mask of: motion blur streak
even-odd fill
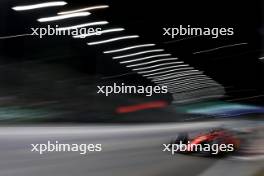
[[[91,45],[96,45],[108,43],[117,41],[121,40],[132,39],[139,38],[139,36],[137,35],[129,35],[127,36],[123,36],[109,39],[100,41],[92,42],[88,43],[88,45],[93,46]]]
[[[198,78],[186,79],[188,78],[178,81],[176,81],[172,83],[165,83],[168,84],[178,84],[189,81],[205,81],[212,82],[210,81],[215,82],[211,79],[206,77],[202,78]],[[170,73],[172,74],[163,75],[159,77],[148,77],[152,79],[153,78],[162,78],[162,76],[169,76],[174,74],[176,73]]]
[[[162,74],[172,72],[186,70],[190,70],[195,68],[192,67],[184,67],[186,68],[173,69],[165,71],[155,73],[144,75],[142,76],[147,77],[155,75],[161,75],[162,77]]]
[[[203,72],[201,72],[198,70],[192,70],[188,71],[183,71],[183,73],[179,72],[180,73],[176,73],[171,76],[166,76],[162,77],[164,76],[158,77],[153,77],[148,79],[153,79],[153,81],[158,82],[163,82],[165,81],[166,83],[166,80],[170,80],[174,78],[184,77],[188,78],[189,75],[198,75],[202,73]]]
[[[160,54],[158,55],[154,55],[146,57],[135,59],[126,61],[120,62],[121,64],[133,62],[144,60],[150,59],[153,58],[164,57],[171,56],[171,54]]]
[[[206,50],[195,52],[192,54],[197,54],[209,52],[217,50],[231,47],[243,45],[247,45],[249,43],[237,43],[239,44],[235,44],[227,45],[219,47]]]
[[[134,49],[139,48],[148,47],[155,46],[155,44],[143,44],[141,45],[136,45],[132,46],[119,49],[113,50],[105,51],[102,53],[108,54],[112,53],[121,52]]]
[[[174,74],[176,75],[163,77],[158,78],[154,77],[153,80],[158,82],[159,81],[169,80],[174,78],[183,77],[188,77],[190,75],[195,75],[193,74],[198,75],[204,73],[198,70],[191,70],[189,71],[185,71],[177,73]]]
[[[140,55],[147,54],[147,53],[160,52],[164,51],[164,49],[157,49],[153,50],[149,50],[135,53],[125,55],[113,57],[113,59],[119,59],[129,57]]]
[[[193,102],[197,102],[201,101],[205,99],[212,98],[221,98],[225,96],[221,95],[210,95],[208,96],[204,96],[196,98],[191,98],[183,100],[180,100],[176,102],[179,103],[184,103]]]
[[[30,36],[33,34],[19,34],[21,35],[17,35],[5,36],[0,36],[0,39],[8,39],[20,37]]]
[[[134,69],[134,71],[143,70],[147,70],[147,69],[159,67],[171,65],[177,65],[183,62],[169,62],[171,63],[167,63],[159,64],[147,67],[143,67],[136,69]],[[128,67],[129,69],[129,66],[125,66]]]
[[[198,85],[219,85],[214,82],[186,82],[188,83],[183,83],[176,85],[178,84],[171,85],[167,85],[169,89],[182,88],[183,87],[190,86],[191,83],[191,86],[195,87],[196,85],[200,86]],[[176,86],[178,87],[175,87]]]
[[[187,111],[187,113],[194,114],[198,114],[209,115],[225,117],[237,116],[246,114],[259,113],[264,113],[264,108],[262,107],[250,105],[238,104],[233,103],[217,102],[211,102],[213,103],[203,104],[197,104],[197,106],[194,106],[186,109]]]
[[[175,78],[183,76],[188,76],[190,72],[190,74],[196,73],[194,74],[200,74],[204,73],[198,70],[191,70],[189,71],[185,71],[177,73],[175,73],[175,74],[171,76],[167,76],[159,78],[154,77],[154,81],[161,81],[173,78]]]
[[[173,76],[186,73],[195,72],[200,71],[198,70],[187,70],[185,71],[178,72],[174,72],[167,74],[165,74],[157,76],[152,76],[148,78],[152,79],[160,79],[165,78],[169,76]]]
[[[188,77],[181,77],[167,81],[163,82],[163,84],[169,84],[174,83],[180,80],[184,80],[190,78],[198,79],[199,78],[208,78],[204,75],[192,75]]]
[[[217,88],[218,85],[203,85],[199,86],[185,86],[185,88],[175,88],[170,90],[171,93],[177,93],[186,91],[195,90],[209,88],[215,88],[213,87]]]
[[[80,28],[87,27],[91,26],[104,25],[108,24],[110,22],[104,21],[100,21],[96,22],[92,22],[78,25],[67,27],[63,27],[55,29],[59,31],[68,30],[76,29]]]
[[[204,79],[185,79],[187,80],[176,81],[172,83],[163,83],[163,85],[164,85],[170,86],[177,85],[189,82],[196,82],[201,81],[205,83],[216,83],[212,80]]]
[[[13,10],[18,11],[23,11],[36,9],[50,7],[59,6],[63,6],[67,4],[67,2],[63,1],[55,1],[53,2],[49,2],[37,4],[32,5],[18,6],[12,7]]]
[[[66,19],[78,17],[83,17],[88,16],[92,13],[86,12],[79,12],[81,13],[76,13],[72,14],[64,15],[49,17],[41,18],[36,21],[42,22],[46,22],[55,21]]]
[[[158,69],[151,70],[138,72],[140,74],[150,73],[158,71],[163,70],[174,68],[184,67],[188,67],[190,65],[187,64],[183,64],[185,65],[181,65],[166,67]],[[135,70],[134,68],[133,70]]]
[[[255,95],[257,96],[246,97],[234,99],[226,100],[230,102],[235,101],[247,100],[261,97],[264,97],[264,95]]]
[[[147,67],[141,68],[137,68],[141,70],[143,69],[146,69],[158,67],[168,65],[178,64],[182,64],[184,62],[181,61],[179,62],[171,62],[160,64],[155,65]],[[132,65],[128,65],[127,67],[129,68],[130,67],[135,67],[143,65],[141,64],[136,64]],[[145,63],[142,64],[145,65]]]
[[[179,155],[172,156],[162,151],[162,144],[167,143],[181,132],[194,131],[198,132],[224,126],[231,129],[236,128],[243,130],[247,130],[255,124],[261,126],[257,122],[249,121],[241,121],[221,120],[212,122],[195,122],[154,124],[118,125],[96,125],[42,126],[25,126],[27,127],[3,126],[0,129],[0,143],[1,148],[0,152],[1,158],[0,165],[1,175],[6,176],[68,176],[79,175],[100,176],[112,175],[117,176],[154,176],[173,176],[177,175],[184,176],[223,176],[223,172],[228,176],[248,176],[258,173],[263,166],[263,162],[247,162],[237,159],[227,158],[217,159]],[[38,154],[30,152],[30,143],[45,143],[48,140],[58,140],[62,142],[81,144],[96,143],[101,143],[103,147],[103,151],[99,153],[90,154],[85,157],[82,157],[75,153],[68,152],[62,153],[52,153],[40,156]],[[250,139],[264,136],[262,132],[258,137],[256,133],[250,133]],[[256,147],[261,147],[263,143],[259,143]],[[241,170],[246,172],[248,174],[241,174]],[[255,144],[248,147],[255,147]]]
[[[101,32],[96,32],[88,34],[79,35],[75,36],[72,37],[74,38],[86,38],[87,37],[100,35],[108,33],[117,32],[123,31],[126,29],[122,28],[112,28],[114,29],[110,29],[99,31]]]
[[[138,65],[146,65],[159,62],[168,61],[174,61],[179,59],[177,58],[168,58],[164,59],[161,59],[148,62],[146,62],[138,64],[133,64],[137,66]]]
[[[163,101],[153,101],[155,102],[144,103],[136,105],[126,106],[122,106],[117,108],[116,111],[118,113],[128,113],[142,110],[149,109],[153,109],[166,107],[168,104],[167,102]]]
[[[135,69],[134,70],[134,71],[143,70],[147,70],[147,69],[159,67],[164,66],[173,65],[177,65],[182,63],[184,62],[169,62],[171,63],[167,63],[159,64],[147,67],[143,67]]]
[[[76,10],[68,11],[59,12],[58,15],[62,15],[74,13],[86,11],[96,10],[97,9],[102,9],[110,7],[107,5],[96,5],[98,6],[93,6],[89,7]]]

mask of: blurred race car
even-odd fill
[[[205,156],[209,156],[216,155],[218,156],[237,151],[240,145],[240,139],[230,131],[223,129],[214,129],[207,132],[192,136],[192,137],[187,133],[183,133],[178,135],[177,139],[173,142],[171,146],[175,152],[179,153],[192,154],[197,154]]]

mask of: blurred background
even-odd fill
[[[0,137],[0,175],[77,175],[155,175],[235,175],[239,176],[244,175],[262,176],[264,172],[263,167],[263,100],[264,94],[263,13],[263,4],[262,0],[237,2],[224,0],[219,2],[203,1],[157,1],[153,2],[134,0],[121,1],[113,0],[67,0],[67,5],[22,11],[12,10],[13,7],[48,2],[44,0],[0,0],[0,7]],[[172,156],[162,152],[162,143],[169,141],[182,131],[202,131],[218,127],[223,127],[240,133],[246,131],[246,135],[239,135],[245,142],[243,152],[226,158],[209,158],[179,155]],[[148,43],[156,45],[150,49],[164,49],[163,54],[170,53],[169,58],[176,58],[185,65],[177,71],[161,65],[147,64],[163,71],[155,72],[150,69],[143,73],[121,62],[142,57],[147,57],[154,54],[146,54],[125,59],[113,59],[113,57],[144,51],[142,48],[110,54],[104,52]],[[107,25],[100,26],[104,30],[122,27],[124,31],[79,39],[75,39],[70,36],[46,36],[42,39],[31,35],[31,28],[47,27],[47,25],[57,25],[67,27],[97,21],[108,21]],[[103,144],[103,152],[84,157],[72,153],[39,155],[30,153],[30,143],[44,143],[48,140],[58,140],[71,143],[90,143],[97,142]],[[99,85],[113,85],[113,83],[132,85],[170,85],[169,93],[165,94],[154,94],[150,97],[140,94],[113,94],[108,97],[96,93]],[[216,39],[206,36],[178,36],[173,39],[168,36],[163,36],[164,28],[177,27],[181,25],[189,25],[193,27],[226,28],[234,28],[234,36],[220,36]],[[88,10],[92,15],[45,23],[41,23],[36,20],[45,17],[56,16],[58,12],[93,7],[99,5],[107,5],[107,8]],[[127,35],[139,35],[139,38],[119,41],[100,45],[88,46],[89,43]],[[159,57],[148,60],[156,62]],[[173,61],[161,63],[170,65]],[[145,62],[134,62],[139,65]]]

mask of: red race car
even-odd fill
[[[197,134],[192,137],[191,138],[189,134],[185,133],[180,134],[175,141],[171,143],[172,150],[178,153],[190,153],[204,155],[204,156],[221,155],[237,151],[240,145],[240,140],[236,135],[229,131],[224,129],[215,129],[208,132],[201,134]]]

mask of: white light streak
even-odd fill
[[[88,45],[93,46],[91,45],[96,45],[108,43],[117,41],[121,40],[132,39],[140,37],[137,35],[131,35],[129,36],[125,36],[113,38],[105,40],[104,40],[93,42],[88,43]]]
[[[231,47],[243,45],[247,45],[249,43],[240,43],[236,44],[227,45],[219,47],[218,47],[206,50],[199,51],[192,53],[194,54],[198,54],[202,53],[211,52],[217,50]]]
[[[195,78],[202,77],[206,78],[208,76],[204,75],[192,75],[186,78],[184,77],[181,77],[169,80],[161,81],[163,85],[164,84],[168,84],[176,82],[180,80],[184,80],[190,78]]]
[[[17,6],[11,8],[16,11],[21,11],[32,10],[41,8],[52,7],[59,6],[63,6],[67,4],[67,2],[63,1],[53,1],[55,2],[50,2],[35,4],[31,5]]]
[[[193,82],[189,82],[187,83],[182,83],[179,85],[169,85],[168,88],[172,87],[173,88],[177,88],[175,87],[180,88],[182,88],[187,86],[187,87],[195,85],[199,86],[202,85],[219,85],[215,83],[207,83]]]
[[[174,75],[179,74],[186,72],[190,72],[193,71],[192,69],[191,71],[177,72],[175,72],[163,75],[157,76],[148,77],[151,79],[164,78],[165,77]],[[208,77],[208,79],[209,79],[209,78]]]
[[[92,13],[86,12],[81,12],[79,13],[70,14],[66,15],[62,15],[50,17],[41,18],[36,21],[42,22],[46,22],[55,21],[66,19],[78,17],[83,17],[88,16]]]
[[[184,67],[186,68],[173,69],[165,71],[154,73],[145,75],[141,75],[145,77],[156,75],[158,75],[171,72],[185,70],[190,70],[195,68],[191,67]]]
[[[169,89],[170,93],[175,93],[184,92],[188,90],[188,91],[192,90],[192,91],[200,89],[207,89],[215,87],[218,88],[219,85],[201,85],[199,86],[186,86],[185,88],[181,88]]]
[[[92,36],[97,36],[108,33],[117,32],[123,31],[126,29],[122,28],[112,28],[114,29],[101,30],[103,31],[95,32],[87,34],[77,35],[73,37],[75,38],[84,38]]]
[[[208,84],[206,83],[210,83],[217,84],[212,80],[202,79],[190,80],[186,80],[188,79],[180,81],[174,83],[168,84],[163,84],[169,86],[184,85],[188,84],[187,85],[189,84],[196,83],[206,84],[204,83]],[[200,81],[202,82],[197,82]]]
[[[161,84],[168,85],[175,84],[175,83],[177,84],[182,82],[193,81],[199,80],[199,81],[203,80],[204,81],[215,81],[211,79],[206,77],[207,76],[202,75],[198,75],[201,77],[199,78],[200,77],[196,78],[198,77],[188,78],[184,78],[176,79],[173,81],[168,82],[164,82]]]
[[[156,82],[160,81],[169,80],[173,78],[181,77],[185,77],[189,75],[198,74],[203,74],[203,72],[201,72],[198,70],[190,70],[192,71],[187,71],[183,73],[176,74],[172,76],[161,78],[154,79],[152,80]]]
[[[62,31],[67,30],[71,30],[81,28],[100,25],[105,25],[109,23],[110,22],[104,21],[99,21],[97,22],[93,22],[77,25],[68,27],[64,27],[58,28],[55,30]]]
[[[123,48],[119,49],[111,50],[102,52],[105,54],[109,54],[119,52],[121,52],[134,49],[139,48],[148,47],[155,46],[155,44],[144,44],[140,45],[136,45]]]
[[[164,61],[173,61],[178,59],[176,58],[167,58],[169,59],[164,59],[156,60],[148,62],[141,63],[132,65],[128,65],[127,67],[134,67],[144,65],[146,65],[159,62]],[[177,63],[184,63],[181,61],[179,62]]]
[[[166,67],[158,69],[151,70],[147,71],[137,72],[140,74],[150,73],[158,71],[163,70],[174,68],[184,67],[188,67],[190,65],[186,64],[185,65],[181,65]]]
[[[171,54],[160,54],[158,55],[154,55],[146,57],[135,59],[126,61],[120,62],[121,64],[133,62],[144,60],[150,59],[153,58],[164,57],[171,56]]]
[[[182,62],[170,62],[168,63],[158,64],[156,65],[145,67],[134,69],[134,71],[144,70],[152,68],[161,67],[162,66],[173,65],[178,64],[176,65],[184,63]]]
[[[208,96],[204,96],[196,98],[191,98],[183,100],[175,100],[174,102],[178,103],[182,103],[193,102],[193,101],[197,102],[201,100],[213,98],[221,98],[225,96],[223,95],[210,95]]]
[[[138,64],[133,64],[137,66],[140,65],[146,65],[159,62],[166,61],[174,61],[179,59],[177,58],[167,58],[165,59],[161,59],[148,62],[146,62]]]
[[[18,35],[4,36],[0,36],[0,40],[5,39],[17,38],[20,37],[30,36],[33,34],[20,34]]]
[[[149,53],[160,52],[164,51],[164,49],[156,49],[154,50],[149,50],[135,53],[131,54],[124,55],[120,56],[113,57],[113,59],[119,59],[129,57],[136,56]]]
[[[98,6],[93,6],[79,9],[75,10],[67,11],[59,12],[58,15],[62,15],[75,13],[79,12],[88,11],[100,9],[104,9],[110,7],[107,5],[96,5]]]

